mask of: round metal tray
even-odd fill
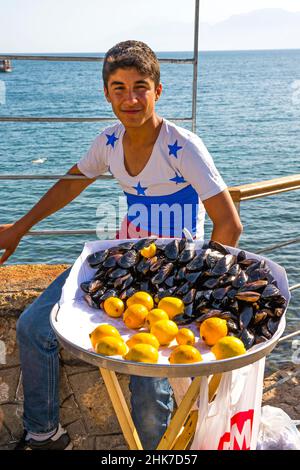
[[[282,317],[278,330],[271,339],[260,345],[255,346],[245,354],[233,358],[221,360],[216,360],[192,364],[178,364],[174,365],[168,364],[151,364],[139,363],[102,355],[81,347],[68,339],[62,332],[60,328],[59,315],[59,307],[57,303],[53,308],[50,317],[50,323],[56,334],[60,343],[73,355],[86,362],[102,368],[125,374],[152,377],[185,377],[208,376],[212,374],[221,373],[240,368],[255,362],[269,354],[275,347],[285,328],[285,317]]]

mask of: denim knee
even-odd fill
[[[39,346],[44,349],[51,349],[57,347],[57,339],[50,325],[50,322],[39,322],[39,318],[34,309],[34,304],[32,304],[22,313],[17,322],[16,327],[16,334],[17,340],[19,345],[25,344],[30,345],[34,345]]]

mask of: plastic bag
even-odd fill
[[[257,450],[300,450],[300,433],[290,417],[280,408],[267,405],[262,407],[261,416],[261,420],[258,437]]]
[[[194,440],[191,446],[191,450],[252,450],[256,449],[259,429],[265,357],[258,361],[242,368],[234,370],[230,372],[223,373],[217,394],[213,402],[208,403],[208,382],[206,377],[202,377],[199,401],[199,415]]]

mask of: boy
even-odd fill
[[[202,141],[196,135],[161,118],[155,113],[155,104],[162,92],[159,64],[154,52],[144,43],[137,41],[126,41],[116,45],[106,53],[103,68],[104,93],[120,123],[106,129],[96,138],[87,154],[69,170],[68,174],[88,176],[88,180],[62,180],[56,183],[28,213],[15,223],[0,227],[0,248],[5,250],[0,263],[6,261],[16,248],[20,240],[33,225],[65,206],[82,192],[99,175],[109,170],[122,186],[128,203],[128,214],[118,234],[119,238],[147,236],[151,233],[160,236],[181,236],[183,227],[188,227],[194,237],[203,237],[204,210],[206,210],[213,223],[212,239],[231,246],[235,245],[242,231],[241,223],[227,189]],[[17,449],[66,449],[70,444],[69,436],[59,424],[58,373],[57,341],[49,322],[49,315],[53,305],[59,300],[63,285],[68,275],[68,270],[54,281],[36,301],[22,313],[17,325],[17,337],[19,342],[24,391],[24,435]],[[167,379],[140,377],[131,377],[130,386],[133,419],[145,449],[155,449],[169,422],[173,406],[172,392]],[[147,397],[146,405],[143,397]]]

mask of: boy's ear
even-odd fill
[[[160,83],[156,88],[155,93],[156,97],[155,98],[156,101],[158,101],[162,93],[162,84]]]
[[[106,99],[109,103],[111,102],[108,91],[108,90],[104,85],[104,92]]]

